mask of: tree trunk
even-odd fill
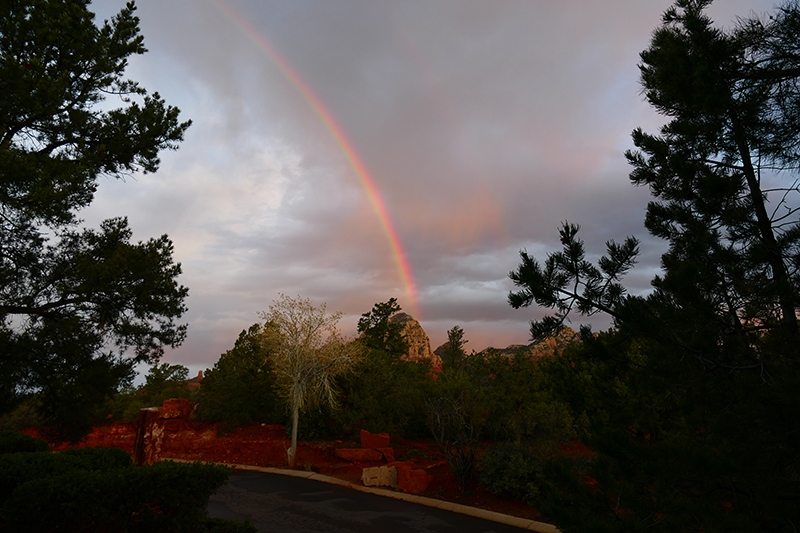
[[[288,456],[288,467],[293,468],[295,464],[297,446],[297,437],[299,414],[299,409],[297,402],[293,402],[292,415],[293,413],[292,421],[292,425],[291,446],[287,452]]]
[[[761,239],[767,249],[768,259],[772,272],[773,280],[777,287],[779,303],[782,312],[781,323],[793,337],[798,337],[798,328],[796,310],[793,291],[784,260],[774,234],[772,223],[767,212],[759,182],[750,156],[750,152],[744,128],[733,110],[730,115],[735,138],[742,162],[745,175],[756,214],[756,223],[759,230]]]

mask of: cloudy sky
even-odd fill
[[[178,152],[165,152],[160,172],[121,181],[102,180],[94,204],[82,214],[89,226],[111,216],[127,215],[138,241],[168,233],[184,272],[179,281],[189,287],[188,338],[182,347],[167,354],[164,361],[186,365],[194,372],[211,366],[281,293],[306,297],[344,314],[340,329],[353,336],[358,316],[392,297],[424,326],[434,349],[446,340],[446,330],[460,324],[472,350],[529,342],[528,321],[543,314],[537,309],[514,310],[507,304],[508,272],[517,267],[521,248],[541,257],[558,248],[557,228],[564,219],[580,224],[590,253],[602,253],[605,241],[635,235],[643,240],[640,264],[626,281],[632,291],[646,291],[664,245],[648,240],[642,222],[648,194],[630,185],[624,155],[635,126],[654,132],[662,121],[642,100],[638,83],[637,59],[669,3],[662,0],[147,0],[136,2],[148,53],[131,61],[128,75],[162,96],[194,122]],[[715,20],[729,27],[736,17],[770,10],[771,0],[723,0],[711,8]],[[91,6],[102,21],[124,6],[123,0],[96,0]],[[607,319],[597,318],[594,327],[607,326]]]

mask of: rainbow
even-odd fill
[[[376,185],[367,168],[342,129],[322,101],[291,65],[271,44],[268,40],[245,19],[221,0],[210,0],[213,5],[228,19],[240,29],[276,66],[309,105],[335,141],[358,178],[380,222],[393,253],[397,269],[410,301],[414,317],[421,320],[416,289],[408,259],[396,230]]]

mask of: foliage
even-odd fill
[[[367,349],[381,351],[392,357],[398,358],[408,353],[408,344],[403,334],[403,324],[390,322],[390,318],[401,309],[395,298],[390,298],[387,302],[375,304],[370,312],[364,313],[358,323],[357,330],[362,336],[363,341]]]
[[[268,346],[263,343],[264,328],[263,324],[254,324],[247,330],[241,332],[232,349],[222,354],[212,370],[206,370],[200,391],[198,418],[209,421],[222,421],[234,425],[242,425],[254,422],[276,422],[279,415],[276,413],[277,401],[273,374],[270,365]]]
[[[543,470],[544,461],[539,450],[520,442],[508,442],[499,444],[483,453],[480,463],[480,480],[490,492],[524,500],[532,505],[545,481]]]
[[[175,149],[190,122],[178,122],[179,111],[123,75],[129,58],[145,52],[132,2],[98,28],[84,0],[38,0],[26,3],[6,2],[0,13],[0,243],[0,379],[0,412],[8,413],[25,398],[37,397],[36,405],[44,419],[60,436],[75,439],[88,429],[92,409],[132,377],[132,362],[156,361],[166,348],[181,344],[187,327],[176,322],[185,310],[186,288],[175,283],[181,267],[172,261],[173,243],[165,236],[133,244],[126,218],[107,219],[98,229],[77,229],[77,211],[91,203],[100,176],[122,178],[137,171],[156,172],[161,149]],[[113,95],[120,105],[106,99]]]
[[[0,456],[0,502],[6,501],[12,494],[17,487],[33,479],[44,478],[71,471],[99,471],[130,466],[130,455],[122,450],[114,448],[84,448],[82,449],[71,449],[61,453],[39,452],[34,452],[7,454]]]
[[[118,530],[134,532],[157,531],[191,532],[202,531],[208,499],[215,490],[227,481],[228,471],[224,467],[197,464],[189,465],[163,462],[143,467],[129,467],[95,471],[73,471],[28,481],[20,485],[3,507],[0,520],[6,528],[16,530],[64,532]]]
[[[531,327],[535,336],[548,326],[557,327],[574,302],[581,314],[604,311],[612,315],[618,331],[589,341],[546,369],[554,394],[584,421],[586,443],[598,453],[584,470],[559,459],[546,468],[559,482],[537,506],[564,531],[756,531],[794,531],[800,508],[800,464],[794,451],[800,444],[796,413],[800,405],[800,347],[796,312],[800,303],[800,231],[797,181],[787,186],[781,180],[794,180],[800,160],[798,106],[800,71],[800,4],[789,1],[767,20],[748,18],[729,31],[715,28],[705,12],[708,0],[678,0],[667,13],[641,58],[642,83],[647,100],[669,120],[657,136],[633,131],[637,151],[627,152],[633,184],[649,187],[655,199],[649,203],[645,223],[650,233],[669,242],[669,249],[662,257],[663,273],[653,280],[653,292],[647,297],[625,296],[613,275],[635,259],[635,246],[611,248],[598,269],[586,263],[576,227],[565,224],[561,235],[564,249],[542,269],[523,252],[523,263],[512,277],[521,289],[508,298],[515,307],[534,302],[559,310],[555,318]]]
[[[428,426],[440,450],[448,462],[451,472],[456,478],[459,489],[462,493],[475,474],[480,434],[484,422],[483,399],[482,391],[464,370],[445,370],[439,376],[435,383],[432,395],[425,403],[425,410]]]
[[[375,433],[384,432],[412,437],[427,433],[426,423],[420,413],[432,382],[430,360],[408,361],[401,358],[408,353],[408,345],[403,334],[403,324],[390,322],[391,316],[402,310],[393,297],[388,302],[375,304],[370,312],[363,314],[358,327],[365,352],[352,373],[340,379],[342,393],[342,408],[334,413],[337,423],[345,433],[354,434],[363,429]]]
[[[480,478],[489,491],[533,502],[546,482],[543,468],[546,462],[560,455],[560,446],[576,437],[576,424],[569,405],[552,393],[553,387],[549,373],[543,370],[543,365],[559,363],[565,359],[562,353],[536,360],[523,350],[510,357],[500,354],[468,357],[475,378],[482,386],[482,405],[486,412],[484,433],[498,443],[483,453],[479,462]]]
[[[483,392],[483,405],[487,413],[484,429],[487,435],[497,441],[525,442],[530,445],[553,447],[575,436],[573,417],[565,404],[555,399],[550,392],[552,385],[540,369],[542,361],[533,359],[528,353],[519,352],[510,357],[500,354],[493,354],[469,357],[471,372],[481,384]],[[560,360],[559,356],[544,358],[544,360]]]
[[[140,389],[130,386],[124,388],[105,403],[98,411],[98,419],[101,420],[110,414],[111,418],[134,422],[138,420],[139,413],[142,408],[161,406],[165,400],[173,398],[195,399],[196,394],[188,388],[187,381],[189,369],[182,365],[173,365],[166,363],[156,364],[149,369],[145,379],[144,387]]]
[[[530,331],[532,340],[539,340],[558,333],[567,317],[575,307],[582,314],[590,315],[600,311],[616,316],[616,309],[622,302],[625,292],[624,288],[619,281],[635,263],[638,252],[638,240],[629,236],[621,245],[611,241],[606,243],[608,255],[601,258],[597,268],[587,261],[583,242],[576,238],[580,226],[565,222],[559,230],[563,251],[548,254],[544,267],[524,250],[520,252],[522,261],[517,271],[513,271],[508,275],[520,290],[509,294],[509,302],[514,308],[527,307],[533,303],[544,307],[557,309],[556,315],[544,317],[541,321],[531,321]]]
[[[0,431],[0,454],[9,454],[27,452],[46,452],[50,451],[50,447],[46,441],[15,431],[4,430],[6,431]]]
[[[40,427],[44,424],[37,408],[36,398],[29,396],[18,403],[13,411],[3,414],[0,418],[0,430],[19,432],[30,427]]]
[[[267,324],[264,330],[263,339],[267,346],[277,388],[287,399],[287,406],[292,414],[292,443],[289,452],[289,465],[293,467],[296,454],[298,422],[300,410],[321,404],[336,405],[335,380],[352,369],[362,355],[362,348],[359,342],[346,342],[335,327],[342,314],[326,315],[325,304],[317,308],[307,299],[293,299],[281,294],[281,299],[273,302],[268,313],[260,314]]]
[[[433,380],[431,373],[432,368],[430,360],[408,361],[390,357],[383,351],[368,350],[354,368],[352,373],[339,380],[342,393],[341,408],[334,413],[337,423],[346,434],[357,434],[361,428],[376,434],[384,432],[410,438],[429,433],[425,421],[420,415]]]
[[[458,367],[466,356],[466,352],[464,346],[468,341],[464,339],[465,332],[460,326],[456,325],[447,332],[448,340],[444,347],[444,351],[441,356],[444,368],[453,367]]]

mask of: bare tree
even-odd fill
[[[362,350],[359,341],[345,341],[336,326],[342,313],[326,314],[326,306],[314,307],[308,299],[300,298],[294,299],[281,294],[279,300],[274,300],[268,311],[259,314],[268,323],[264,330],[264,342],[269,344],[271,362],[275,373],[276,385],[286,398],[292,413],[292,431],[291,446],[287,451],[289,467],[294,466],[296,456],[298,424],[300,409],[326,403],[332,406],[336,405],[334,382],[335,378],[349,371],[361,356]]]

